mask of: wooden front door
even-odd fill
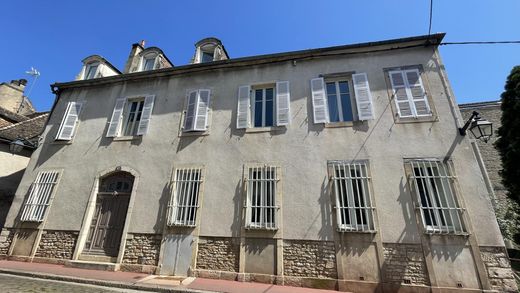
[[[130,197],[133,183],[133,178],[129,173],[122,172],[109,176],[101,181],[99,191],[97,197],[95,209],[90,226],[84,253],[90,254],[110,256],[117,256],[118,254]]]

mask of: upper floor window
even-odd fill
[[[100,64],[98,63],[91,63],[86,65],[85,74],[85,78],[83,79],[91,79],[96,78]]]
[[[329,176],[333,184],[333,191],[335,195],[335,200],[337,223],[339,231],[348,231],[371,232],[375,231],[374,219],[373,214],[375,209],[372,204],[372,200],[370,194],[370,178],[368,172],[368,163],[363,161],[355,162],[332,161],[328,163]]]
[[[46,212],[51,202],[55,188],[59,180],[60,175],[59,171],[54,170],[52,171],[43,171],[39,172],[34,182],[31,186],[29,196],[24,204],[21,216],[21,221],[40,222],[44,220]]]
[[[451,162],[444,162],[434,159],[423,159],[408,161],[407,170],[411,185],[420,209],[420,214],[424,227],[426,233],[440,233],[463,234],[466,232],[463,222],[463,208],[461,208],[456,198],[455,188],[454,184],[456,180],[452,170]]]
[[[290,121],[290,88],[288,80],[269,85],[265,85],[243,86],[239,87],[237,114],[237,128],[263,127],[280,126],[288,125]]]
[[[364,72],[350,76],[345,76],[337,78],[316,78],[311,80],[312,100],[313,105],[314,123],[330,123],[373,119],[373,112],[372,99],[367,76]]]
[[[201,51],[201,63],[210,62],[214,61],[214,51]]]
[[[398,116],[401,118],[427,117],[432,116],[432,112],[424,86],[418,69],[410,69],[406,70],[396,70],[388,72],[392,87],[393,95]]]
[[[154,102],[155,96],[149,95],[144,97],[126,98],[117,99],[107,131],[107,137],[130,136],[137,136],[146,134],[150,123]]]
[[[209,114],[209,110],[210,96],[211,91],[208,89],[198,89],[200,90],[189,91],[186,102],[186,109],[184,113],[184,120],[182,129],[184,132],[195,131],[204,131],[208,130],[209,120],[208,118]]]
[[[150,53],[146,55],[145,54],[142,58],[141,65],[141,71],[147,71],[157,69],[158,67],[157,65],[159,57],[156,53]]]
[[[74,135],[77,125],[79,117],[82,107],[82,103],[76,102],[69,102],[66,109],[56,136],[56,140],[71,140]]]

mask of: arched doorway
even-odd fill
[[[134,176],[127,172],[114,172],[100,179],[95,208],[89,228],[88,234],[83,253],[93,255],[98,255],[114,257],[118,256],[119,249],[129,202],[134,180]]]

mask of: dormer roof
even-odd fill
[[[114,66],[108,61],[103,57],[95,54],[96,55],[91,55],[83,59],[82,62],[84,65],[95,62],[99,62],[105,64],[119,74],[122,74],[119,69],[118,69]]]

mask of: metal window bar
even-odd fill
[[[456,179],[452,172],[450,164],[435,160],[416,160],[410,162],[412,170],[411,176],[414,182],[416,194],[418,196],[419,208],[421,212],[421,218],[426,232],[432,234],[466,234],[465,228],[462,220],[464,209],[458,205],[452,185]]]
[[[368,175],[366,162],[354,162],[350,163],[344,162],[334,162],[329,165],[332,171],[331,178],[335,195],[336,205],[335,207],[336,211],[338,230],[341,232],[375,232],[375,227],[373,217],[375,208],[372,204],[369,185],[370,179]]]
[[[276,212],[279,208],[276,204],[276,187],[278,180],[278,176],[277,167],[269,166],[263,166],[259,167],[249,167],[247,180],[248,190],[246,208],[246,228],[251,229],[259,229],[276,230]]]
[[[183,169],[177,169],[175,173],[174,182],[174,191],[168,206],[168,211],[167,226],[183,226],[194,227],[196,224],[196,213],[199,206],[198,202],[200,186],[202,181],[202,168],[185,168]]]
[[[46,171],[44,172],[39,172],[35,181],[32,186],[29,196],[24,206],[21,217],[21,221],[36,222],[42,222],[44,218],[45,214],[50,202],[50,198],[58,179],[59,171]]]

